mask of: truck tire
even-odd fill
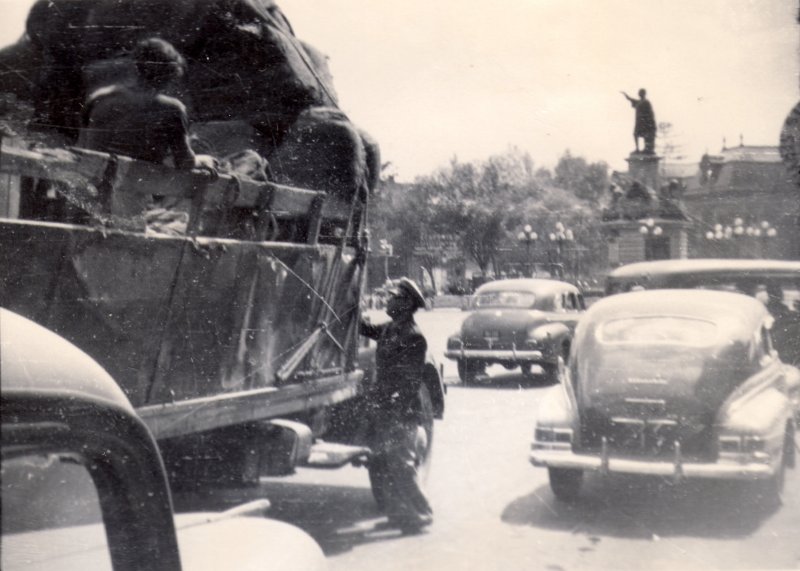
[[[470,361],[462,359],[457,361],[458,375],[463,385],[469,385],[475,382],[478,375],[484,372],[484,366],[475,361]]]
[[[548,468],[550,487],[557,499],[566,502],[572,502],[577,499],[581,488],[583,477],[583,472],[576,469]]]
[[[434,428],[434,408],[428,387],[423,384],[420,388],[419,395],[421,410],[415,445],[417,458],[416,464],[418,480],[421,486],[427,479],[431,463]],[[388,488],[391,484],[391,475],[383,459],[379,457],[372,457],[367,465],[370,484],[373,497],[379,510],[383,511],[385,507],[385,500]]]

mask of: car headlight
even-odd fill
[[[459,336],[450,336],[447,341],[447,350],[457,350],[462,348],[462,342]]]

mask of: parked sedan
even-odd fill
[[[576,330],[570,365],[561,384],[547,392],[539,409],[530,456],[533,465],[548,468],[551,488],[559,499],[572,499],[579,493],[583,472],[623,473],[685,478],[732,479],[748,481],[768,503],[780,500],[785,468],[795,466],[795,431],[800,370],[781,361],[773,348],[770,329],[774,321],[763,304],[752,297],[736,293],[693,290],[657,290],[620,294],[600,300],[588,310]]]
[[[547,279],[510,279],[491,282],[483,285],[476,292],[470,302],[472,314],[463,321],[460,332],[448,339],[445,357],[457,361],[459,376],[464,384],[470,383],[490,364],[500,364],[509,369],[519,366],[525,374],[530,374],[533,364],[542,367],[549,379],[556,380],[559,368],[568,360],[572,335],[578,320],[585,308],[584,300],[578,288],[566,282]]]

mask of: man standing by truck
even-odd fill
[[[414,282],[407,278],[400,278],[391,289],[386,311],[392,321],[381,326],[361,322],[361,333],[377,341],[376,357],[377,381],[370,393],[372,407],[371,422],[371,441],[372,455],[369,461],[370,475],[376,497],[388,516],[389,524],[400,528],[403,533],[416,533],[432,522],[432,510],[419,485],[417,468],[421,461],[419,450],[427,446],[422,440],[425,433],[420,425],[421,405],[419,397],[427,348],[427,343],[414,319],[414,313],[425,304],[424,296]]]

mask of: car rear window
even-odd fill
[[[649,317],[623,318],[606,322],[598,329],[598,337],[600,342],[610,344],[663,345],[704,346],[714,343],[717,333],[717,325],[710,321],[694,318],[675,316],[665,316]]]
[[[493,307],[516,308],[529,308],[533,306],[536,298],[534,294],[529,292],[515,291],[494,291],[477,294],[475,301],[475,307],[480,308]]]

